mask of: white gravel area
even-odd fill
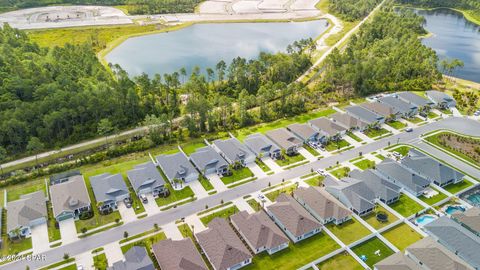
[[[289,1],[290,0],[263,0],[258,6],[259,9],[265,12],[275,12],[286,11],[287,9],[287,5]]]
[[[208,14],[222,14],[227,13],[227,5],[231,3],[231,1],[206,1],[202,3],[201,3],[199,7],[199,13]]]
[[[296,0],[290,5],[291,10],[312,10],[316,9],[315,6],[318,1],[306,0]]]
[[[256,13],[260,13],[261,12],[258,8],[258,4],[262,1],[258,0],[246,0],[242,1],[238,1],[236,2],[232,5],[232,9],[235,13],[240,14]]]

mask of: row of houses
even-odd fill
[[[415,149],[411,149],[408,155],[399,162],[393,160],[388,158],[376,165],[375,169],[368,169],[364,171],[354,170],[348,176],[338,180],[328,176],[323,182],[327,191],[358,215],[366,215],[375,209],[375,201],[379,200],[387,204],[390,204],[398,200],[402,190],[406,191],[416,196],[422,195],[432,182],[439,186],[444,186],[457,183],[463,180],[464,175],[451,167],[445,165],[438,161]]]

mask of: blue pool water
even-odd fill
[[[435,220],[435,217],[427,215],[426,215],[419,217],[415,220],[417,224],[423,226]]]
[[[465,210],[466,209],[461,206],[453,206],[451,205],[447,207],[445,211],[447,214],[451,215],[456,212],[464,212]]]
[[[476,206],[480,206],[480,194],[476,193],[478,194],[473,194],[467,197],[467,200],[472,203],[472,204]]]

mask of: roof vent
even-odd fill
[[[77,206],[79,203],[80,202],[76,199],[72,198],[70,198],[68,202],[69,206],[72,207]]]

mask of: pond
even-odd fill
[[[433,36],[423,39],[423,44],[434,49],[437,53],[440,59],[459,59],[463,61],[465,66],[456,71],[454,76],[473,81],[480,82],[480,26],[473,23],[465,19],[461,13],[447,9],[438,9],[434,10],[416,10],[417,13],[425,17],[426,23],[425,27]]]
[[[150,75],[172,73],[184,67],[189,72],[196,66],[200,67],[202,71],[209,67],[215,70],[215,66],[220,60],[224,60],[228,65],[235,57],[239,56],[248,59],[254,59],[262,52],[274,52],[285,51],[287,46],[297,40],[317,37],[328,28],[327,21],[323,20],[302,22],[266,23],[224,23],[196,24],[177,31],[130,38],[114,49],[106,57],[106,61],[113,64],[118,64],[132,76],[138,75],[144,72]]]

